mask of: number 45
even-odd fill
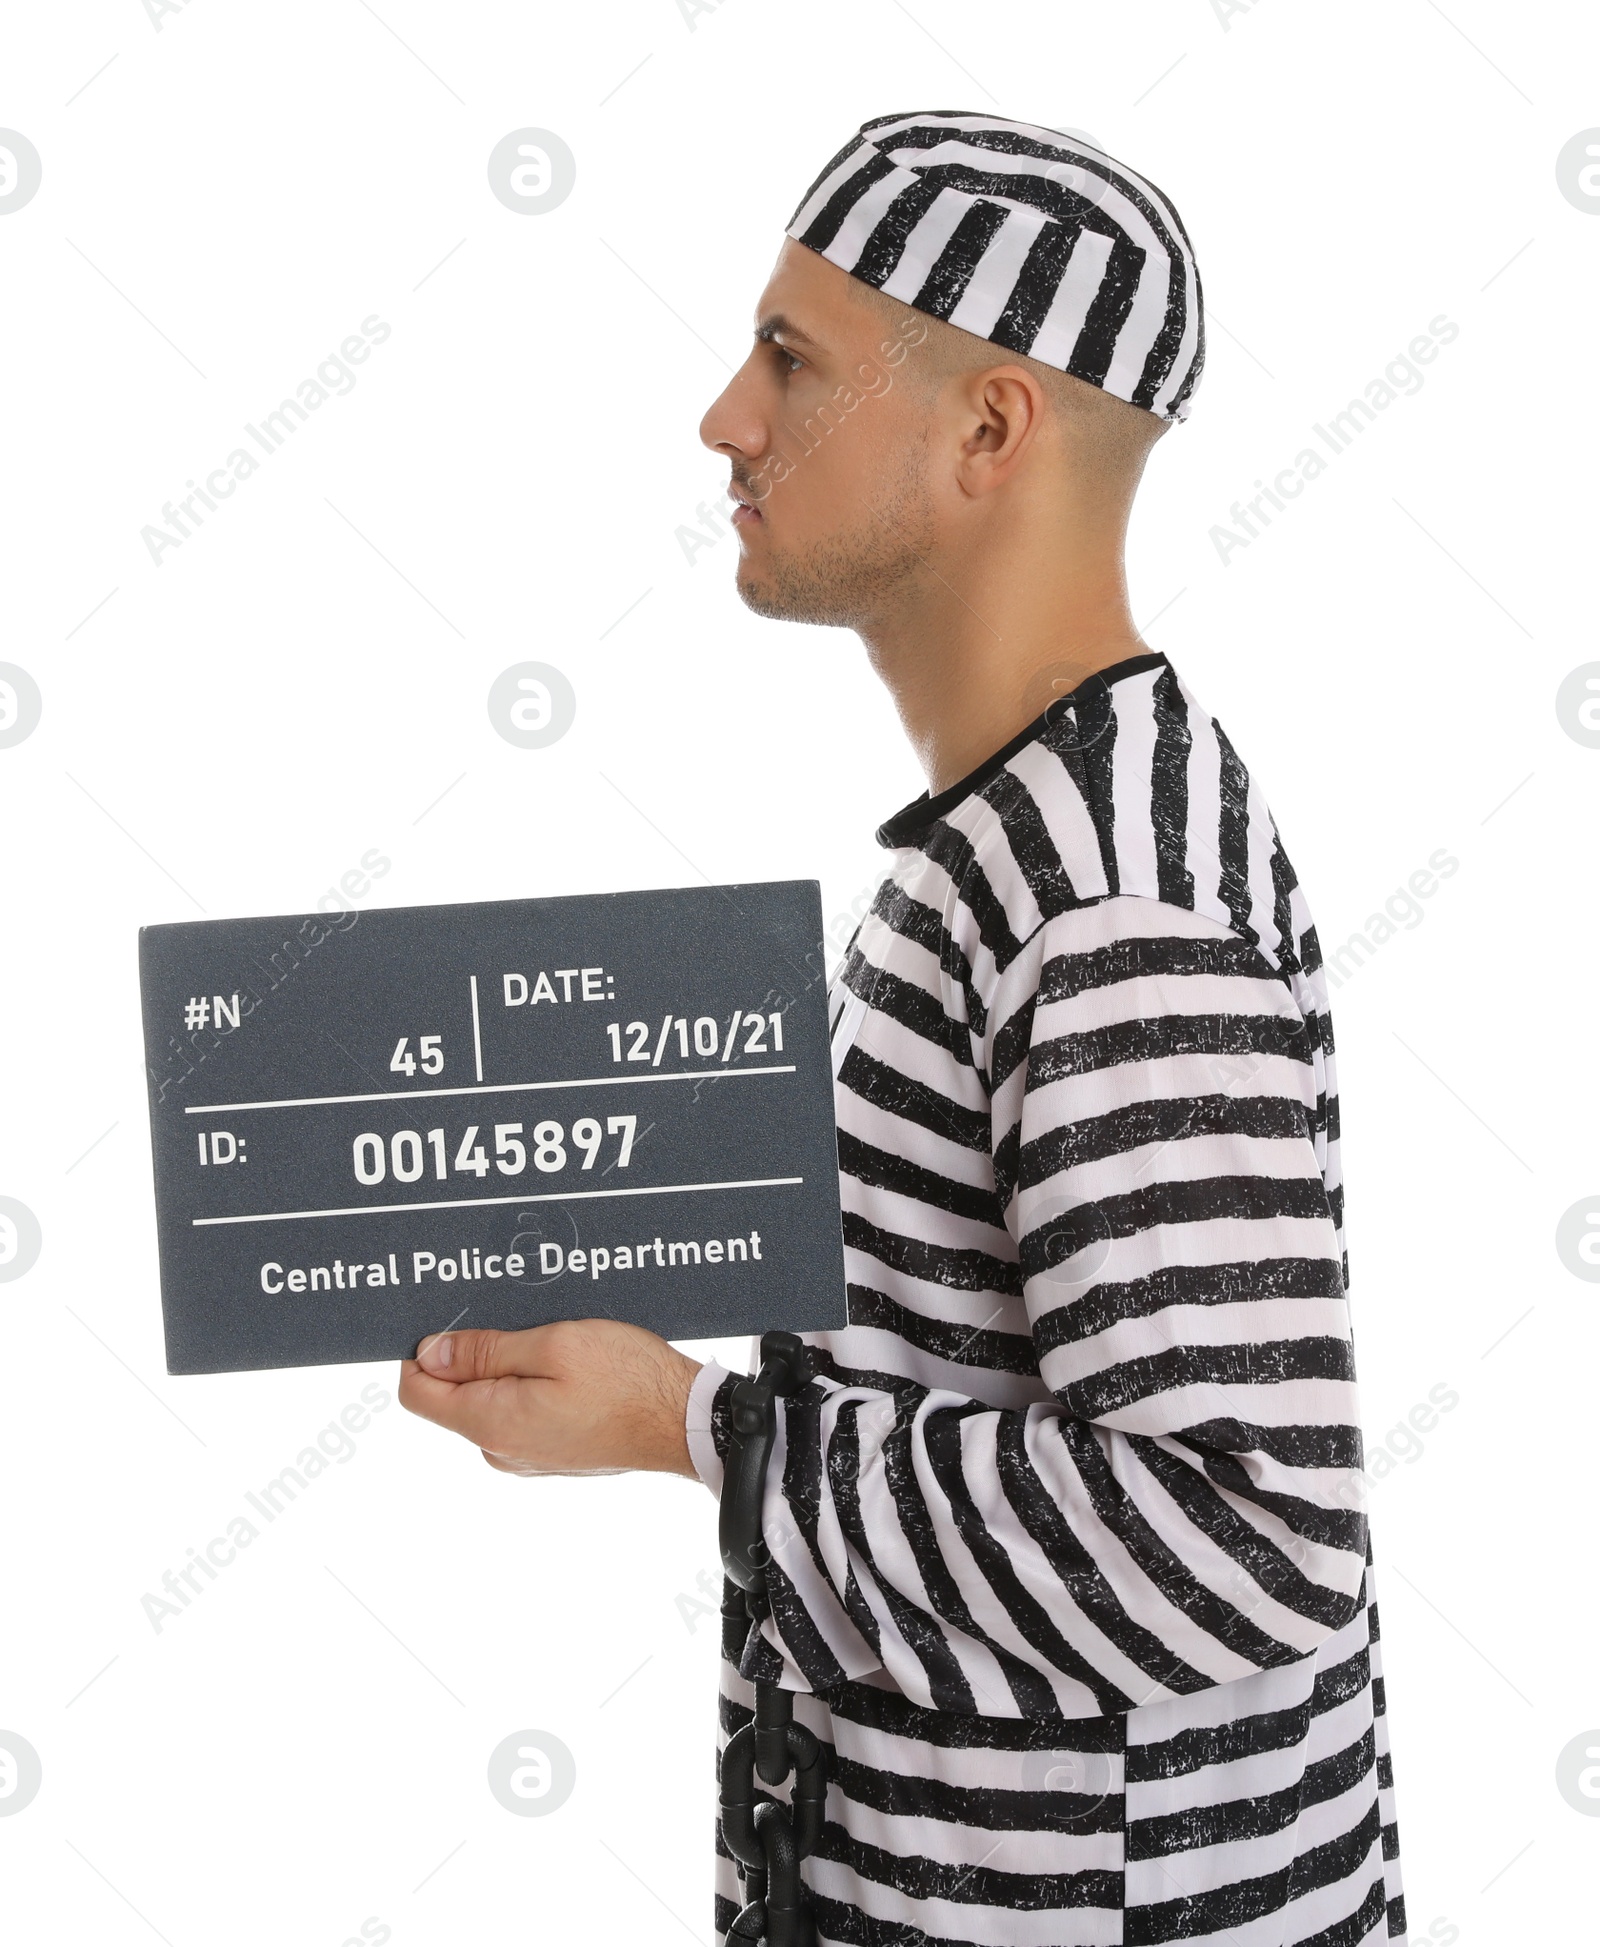
[[[441,1035],[425,1035],[418,1038],[421,1071],[428,1075],[436,1075],[442,1072],[444,1061]],[[402,1036],[398,1041],[389,1066],[391,1071],[411,1075],[417,1071],[418,1059],[411,1054],[408,1047],[409,1036]]]

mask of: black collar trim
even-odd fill
[[[914,843],[918,835],[983,786],[1016,755],[1062,715],[1064,706],[1077,703],[1096,685],[1106,686],[1149,669],[1170,665],[1162,652],[1150,652],[1126,659],[1093,673],[1068,696],[1054,700],[1047,710],[963,778],[931,798],[926,791],[884,822],[874,835],[881,846],[893,850]]]

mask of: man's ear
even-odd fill
[[[1012,364],[971,373],[962,387],[959,409],[964,424],[957,462],[957,481],[964,492],[976,498],[995,490],[1014,477],[1039,436],[1046,410],[1045,394],[1037,378],[1021,366]]]

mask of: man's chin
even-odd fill
[[[828,590],[811,586],[797,587],[782,577],[755,570],[749,561],[741,561],[736,577],[736,589],[744,605],[754,613],[766,619],[793,621],[825,626],[850,626],[848,619],[836,612],[837,605],[828,601]]]
[[[766,619],[791,619],[788,606],[777,597],[775,591],[767,584],[741,572],[736,579],[736,588],[742,602],[751,612]]]

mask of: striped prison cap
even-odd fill
[[[786,225],[786,233],[840,268],[923,312],[1058,369],[1170,421],[1185,419],[1205,355],[1201,287],[1194,253],[1178,213],[1160,190],[1107,155],[1090,137],[983,114],[933,111],[870,119],[825,166]]]

